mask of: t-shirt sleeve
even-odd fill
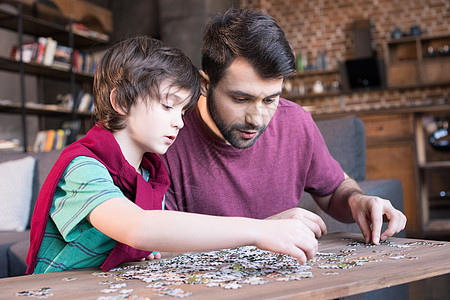
[[[339,163],[332,157],[320,132],[315,123],[312,122],[310,139],[312,147],[312,157],[306,178],[305,191],[317,196],[324,196],[332,194],[337,187],[344,179],[344,173]]]
[[[54,222],[62,236],[67,240],[73,240],[77,238],[79,233],[83,231],[82,226],[90,226],[85,218],[98,205],[110,199],[117,197],[125,197],[119,188],[114,184],[111,176],[106,167],[97,160],[93,158],[82,156],[78,156],[67,167],[59,181],[56,189],[50,213],[50,216]],[[78,230],[73,230],[76,226]]]

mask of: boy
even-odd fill
[[[108,270],[122,263],[142,259],[151,255],[153,249],[170,252],[204,251],[252,244],[262,249],[292,255],[302,263],[315,255],[318,243],[313,234],[299,220],[260,220],[236,217],[220,217],[162,210],[165,193],[170,184],[167,171],[159,156],[165,153],[183,126],[183,114],[194,107],[200,92],[200,78],[197,70],[181,52],[149,37],[141,36],[125,40],[114,45],[108,50],[100,62],[94,80],[95,113],[97,124],[80,140],[67,147],[62,153],[46,180],[37,201],[32,221],[31,244],[27,259],[28,268],[27,273],[40,273],[99,266],[104,270]],[[300,250],[297,245],[306,240],[313,246]]]

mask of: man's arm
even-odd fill
[[[365,195],[357,183],[345,173],[345,179],[336,189],[331,195],[321,197],[313,196],[318,205],[328,214],[339,221],[349,223],[356,222],[360,228],[366,242],[371,242],[378,244],[380,240],[385,240],[389,237],[399,232],[405,228],[406,222],[406,216],[401,212],[393,207],[390,201],[374,196]],[[382,234],[381,230],[384,219],[389,222],[388,227]]]

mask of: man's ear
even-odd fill
[[[111,105],[113,108],[119,115],[126,116],[126,114],[127,114],[119,104],[117,100],[117,91],[115,87],[111,92],[109,98]]]
[[[207,94],[210,87],[210,81],[209,77],[203,70],[199,70],[199,71],[201,78],[201,95],[205,97],[207,97]]]

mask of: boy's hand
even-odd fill
[[[324,221],[320,216],[305,209],[300,208],[296,207],[279,213],[275,215],[268,217],[267,220],[286,219],[297,219],[303,222],[310,230],[314,232],[316,238],[319,238],[327,233],[327,229]]]
[[[263,250],[267,250],[278,253],[290,255],[296,258],[300,264],[304,264],[308,260],[314,257],[314,256],[318,250],[318,241],[315,237],[315,233],[303,222],[297,219],[285,219],[267,220],[261,220],[262,226],[257,229],[259,229],[254,245]]]
[[[161,253],[156,251],[153,251],[151,254],[146,257],[142,259],[141,260],[141,261],[150,260],[157,259],[161,259]]]

